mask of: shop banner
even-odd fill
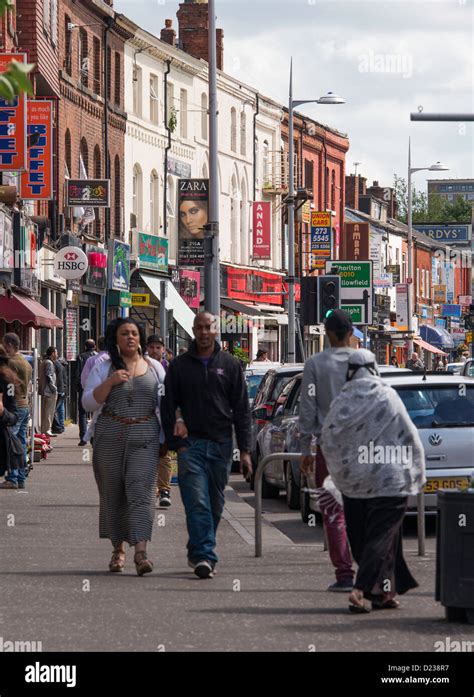
[[[85,249],[88,260],[88,268],[83,278],[83,287],[85,291],[89,290],[93,292],[104,291],[107,287],[107,250],[96,245],[86,244]]]
[[[178,266],[204,266],[206,227],[208,223],[209,189],[209,179],[178,179]]]
[[[263,260],[267,260],[271,259],[271,206],[270,202],[256,201],[253,204],[252,216],[253,214],[253,224],[252,228],[253,232],[253,259]]]
[[[21,175],[20,198],[28,200],[49,200],[53,198],[53,102],[46,100],[28,100],[27,107],[27,171]]]
[[[67,201],[66,205],[72,207],[81,207],[85,206],[94,207],[110,207],[110,179],[67,179]]]
[[[199,309],[200,303],[200,272],[186,269],[185,269],[179,271],[179,282],[178,291],[181,297],[191,309]]]
[[[4,170],[18,172],[25,171],[27,166],[27,95],[23,92],[20,96],[16,96],[12,102],[0,99],[0,171]],[[20,63],[26,63],[26,53],[0,53],[0,74],[6,71],[9,64],[14,60]]]
[[[150,269],[164,273],[168,273],[168,240],[157,236],[141,233],[138,234],[139,245],[139,267],[145,269]]]
[[[369,259],[369,223],[349,222],[344,223],[344,240],[346,252],[345,254],[345,258],[357,261]]]
[[[124,291],[129,291],[130,279],[130,245],[115,239],[109,240],[108,258],[109,266],[108,270],[109,282],[109,288],[113,290]]]

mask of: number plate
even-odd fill
[[[457,478],[439,478],[428,479],[428,480],[424,488],[425,493],[434,493],[440,489],[451,489],[462,488],[468,486],[469,482],[469,477],[459,477]]]

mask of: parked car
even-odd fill
[[[448,363],[445,368],[446,371],[457,375],[462,373],[463,368],[465,364],[463,363],[455,362],[453,363]]]
[[[474,360],[472,359],[468,359],[463,365],[462,371],[462,375],[466,377],[473,378],[474,378]]]
[[[248,394],[250,406],[252,408],[255,397],[259,387],[265,375],[274,364],[262,363],[260,365],[256,364],[252,364],[253,368],[248,366],[244,374],[247,385]]]
[[[300,397],[302,380],[302,372],[287,381],[282,388],[275,402],[272,414],[268,417],[265,407],[260,407],[259,417],[266,422],[257,435],[256,458],[256,465],[266,456],[276,452],[289,452],[293,453],[299,451],[299,425],[298,421]],[[280,491],[285,490],[287,502],[290,509],[298,509],[300,505],[299,490],[299,485],[296,484],[295,471],[299,469],[299,463],[284,462],[277,460],[268,464],[265,469],[262,480],[262,498],[278,498]]]
[[[303,370],[303,364],[290,364],[271,368],[266,373],[257,390],[254,400],[251,413],[251,454],[254,465],[256,466],[257,460],[257,437],[260,430],[267,422],[268,417],[271,417],[276,399],[284,386],[292,378]],[[261,418],[265,414],[267,418]],[[253,477],[250,484],[253,485]]]

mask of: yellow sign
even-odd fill
[[[131,294],[132,300],[132,305],[135,306],[149,306],[150,304],[150,294],[137,294],[133,293]]]
[[[311,214],[311,227],[331,227],[331,213],[327,212],[313,211]]]
[[[472,331],[470,331],[466,333],[466,343],[470,344],[471,343],[472,343],[473,334]]]

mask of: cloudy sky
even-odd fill
[[[411,123],[408,115],[422,105],[426,112],[473,112],[473,89],[474,25],[472,0],[275,0],[216,0],[217,26],[224,29],[224,67],[227,72],[270,97],[287,104],[290,56],[294,56],[294,99],[315,99],[328,91],[337,92],[348,102],[340,106],[304,105],[300,111],[347,134],[350,140],[346,171],[354,172],[353,162],[361,162],[357,170],[371,182],[376,179],[383,185],[391,185],[394,173],[406,177],[408,138],[412,139],[412,167],[428,166],[439,160],[451,167],[442,177],[473,177],[473,123]],[[114,8],[158,36],[166,18],[172,18],[176,29],[178,0],[114,0]],[[416,188],[424,189],[426,178],[435,178],[435,174],[420,172],[415,177]]]

